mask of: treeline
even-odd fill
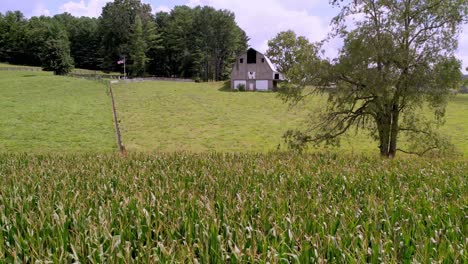
[[[116,62],[125,59],[128,74],[132,76],[154,76],[192,78],[205,81],[214,80],[223,80],[229,77],[230,67],[236,55],[247,48],[248,38],[243,30],[236,24],[234,13],[226,10],[217,10],[211,7],[198,7],[176,6],[170,13],[160,12],[153,14],[150,5],[141,3],[140,0],[115,0],[104,7],[100,18],[75,17],[67,13],[56,15],[52,17],[41,16],[28,19],[19,11],[0,14],[0,60],[13,64],[40,66],[47,70],[53,70],[57,74],[64,74],[70,71],[72,67],[97,70],[123,72],[123,65]]]

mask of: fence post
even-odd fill
[[[112,86],[112,85],[109,81],[108,85],[110,93],[111,98],[113,115],[116,133],[117,144],[119,149],[120,153],[125,154],[126,152],[125,148],[123,144],[121,135],[119,122],[117,114],[114,96]]]

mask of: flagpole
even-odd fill
[[[126,58],[124,55],[124,79],[126,79]]]

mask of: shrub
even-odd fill
[[[241,92],[246,91],[246,85],[244,84],[238,84],[236,88],[238,89],[236,90],[243,91]]]

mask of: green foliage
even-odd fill
[[[196,77],[200,78],[204,81],[213,80],[225,80],[229,78],[231,64],[234,62],[236,55],[247,48],[247,38],[244,31],[237,26],[233,13],[225,10],[216,10],[210,6],[192,8],[185,6],[176,6],[169,14],[161,12],[156,14],[156,21],[158,28],[162,29],[162,36],[164,49],[157,56],[154,61],[164,65],[153,65],[161,75],[165,75],[183,77],[187,78]]]
[[[145,54],[148,48],[144,38],[143,31],[143,27],[141,19],[138,16],[135,20],[134,29],[131,38],[130,58],[132,62],[131,69],[131,74],[134,76],[143,76],[146,68],[146,64],[148,60]]]
[[[0,61],[7,61],[17,63],[25,63],[26,59],[25,58],[23,42],[25,32],[26,24],[26,20],[24,16],[21,12],[17,11],[13,12],[9,11],[3,16],[2,14],[0,21],[0,41],[2,45],[0,45]]]
[[[370,132],[378,143],[381,155],[387,157],[394,157],[398,151],[420,155],[427,153],[433,150],[447,147],[447,140],[440,138],[432,130],[442,124],[450,90],[460,87],[460,63],[453,55],[457,46],[457,37],[462,22],[467,16],[467,1],[401,1],[379,1],[363,0],[359,1],[332,1],[343,9],[333,21],[336,35],[344,38],[344,45],[338,58],[332,62],[320,62],[319,58],[312,56],[310,65],[318,65],[318,71],[313,71],[313,67],[305,66],[309,75],[304,78],[303,71],[293,73],[297,89],[283,97],[295,103],[304,97],[305,86],[311,85],[316,88],[315,92],[325,92],[328,96],[328,105],[319,117],[311,123],[307,133],[311,135],[308,140],[317,143],[333,143],[349,130],[353,128]],[[404,137],[407,141],[414,138],[421,148],[402,149],[399,143]],[[363,20],[355,23],[353,30],[346,29],[349,16],[365,14]],[[434,114],[432,120],[422,113],[429,110]],[[416,114],[421,122],[413,122]],[[287,92],[295,89],[284,89]]]
[[[74,62],[76,68],[92,69],[95,70],[100,69],[100,65],[102,61],[101,55],[99,54],[101,37],[98,32],[99,20],[95,18],[81,17],[74,17],[67,13],[65,13],[54,16],[54,19],[64,26],[67,32],[70,43],[70,53],[73,58]]]
[[[135,20],[138,16],[144,24],[152,22],[151,8],[149,4],[144,4],[139,0],[116,0],[105,5],[102,12],[99,23],[99,30],[101,37],[101,53],[103,57],[102,67],[105,69],[114,70],[121,69],[122,66],[117,65],[117,62],[121,57],[129,55],[132,51],[132,34],[134,34],[135,24]]]
[[[242,92],[246,91],[246,85],[244,84],[238,84],[236,88],[237,90]]]
[[[72,71],[73,65],[73,61],[70,55],[70,48],[68,39],[66,33],[62,30],[58,29],[54,33],[55,35],[45,41],[44,45],[41,51],[41,58],[43,69],[47,71],[53,71],[57,75],[64,75]]]
[[[433,262],[462,263],[466,258],[467,245],[466,240],[467,162],[461,161],[418,159],[400,159],[391,161],[368,157],[327,154],[299,155],[291,153],[249,154],[176,154],[132,155],[125,157],[110,155],[35,155],[1,154],[0,159],[0,262],[34,262],[153,263],[160,262],[197,263],[279,263],[283,262],[302,263],[334,262],[343,263],[426,263]]]
[[[0,47],[0,60],[18,64],[38,66],[42,66],[47,70],[51,70],[58,74],[66,74],[73,68],[73,61],[70,55],[70,44],[64,27],[57,20],[46,17],[34,17],[27,21],[20,12],[7,12],[6,17],[0,20],[0,42],[4,41],[6,45]]]
[[[298,73],[289,72],[295,68],[295,71],[306,71],[302,68],[310,61],[308,56],[312,56],[315,60],[318,49],[318,44],[311,44],[304,36],[297,36],[295,32],[290,30],[278,33],[273,39],[268,41],[268,49],[266,53],[267,57],[276,65],[281,73],[285,74],[287,78],[292,78],[296,77]]]
[[[59,28],[65,31],[70,44],[69,50],[76,67],[97,70],[123,72],[123,66],[115,63],[123,57],[127,57],[130,68],[130,74],[134,76],[153,75],[171,77],[198,78],[203,81],[214,80],[227,80],[230,76],[231,66],[235,59],[236,55],[247,48],[248,38],[243,30],[236,24],[234,14],[226,10],[217,10],[211,7],[197,7],[177,6],[169,13],[160,12],[153,16],[151,12],[151,6],[138,0],[117,0],[106,4],[99,18],[75,17],[67,13],[56,15],[52,18],[43,16],[26,19],[21,12],[8,12],[4,15],[0,13],[0,60],[13,64],[38,66],[42,64],[41,55],[44,48],[52,49],[54,59],[62,58],[59,63],[52,63],[63,68],[57,72],[65,72],[70,60],[64,56],[67,52],[66,42],[62,35],[46,44],[51,34],[50,28]],[[48,70],[52,64],[48,60]]]

